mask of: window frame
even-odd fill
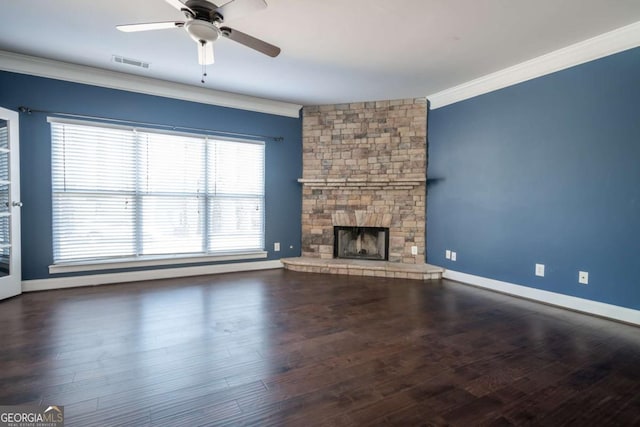
[[[68,119],[53,116],[46,119],[51,125],[52,151],[51,156],[52,236],[52,258],[55,254],[55,245],[58,244],[55,239],[55,196],[66,193],[54,189],[54,136],[54,124],[75,125],[128,131],[133,133],[158,134],[164,137],[179,136],[203,139],[203,163],[205,170],[205,179],[203,197],[204,211],[201,215],[204,224],[199,230],[204,252],[197,252],[170,254],[140,255],[143,245],[140,237],[144,229],[140,220],[143,208],[142,204],[137,204],[134,224],[135,229],[134,234],[135,256],[118,256],[54,261],[49,267],[49,273],[60,273],[118,269],[141,267],[202,263],[217,261],[246,260],[267,258],[268,253],[265,249],[266,239],[265,231],[266,225],[266,142],[261,139],[247,139],[233,138],[216,135],[215,132],[205,133],[184,132],[143,126],[131,126],[87,120]],[[210,157],[214,154],[209,152],[216,142],[220,141],[224,143],[233,142],[244,144],[253,144],[262,146],[261,161],[262,161],[261,192],[250,195],[259,200],[261,208],[260,219],[260,249],[245,248],[236,250],[212,251],[212,238],[210,234],[211,202],[222,196],[208,189],[211,183],[208,178]],[[136,170],[132,171],[135,175],[135,198],[139,200],[144,197],[153,196],[153,193],[144,193],[140,190],[143,184]],[[146,143],[136,136],[134,150],[138,151]],[[139,155],[136,156],[134,169],[139,169]],[[180,196],[188,197],[190,193],[175,192]],[[243,198],[243,193],[234,195]]]

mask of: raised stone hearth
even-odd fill
[[[344,259],[326,259],[306,257],[299,257],[297,258],[283,258],[281,261],[286,269],[301,272],[335,274],[409,279],[420,280],[434,280],[442,278],[443,269],[438,267],[427,264],[409,264],[379,261],[367,261]]]
[[[303,176],[298,180],[302,185],[302,255],[300,263],[289,259],[283,262],[286,268],[299,270],[390,277],[415,278],[431,278],[431,267],[425,264],[427,133],[427,107],[425,98],[306,107],[303,111]],[[334,260],[334,230],[335,226],[350,227],[388,227],[388,262],[369,260]]]

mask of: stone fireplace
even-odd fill
[[[409,271],[398,266],[414,266],[413,271],[424,265],[425,254],[427,141],[427,107],[425,98],[411,99],[305,107],[303,111],[303,175],[299,180],[302,186],[302,260],[308,263],[327,266],[328,272],[346,273],[337,266],[334,271],[329,265],[339,256],[340,242],[334,247],[339,236],[335,230],[347,227],[360,230],[364,228],[385,229],[383,236],[386,244],[382,258],[351,256],[347,258],[359,258],[357,265],[368,262],[373,275],[396,277],[394,273],[376,274],[375,263],[385,261],[384,270]],[[363,255],[364,235],[354,234],[353,249]],[[300,264],[301,260],[289,259],[283,261],[287,267]],[[370,246],[373,235],[369,235],[366,244]],[[370,247],[364,252],[380,252]],[[400,273],[399,277],[409,277]]]

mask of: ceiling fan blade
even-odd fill
[[[195,16],[195,12],[190,8],[180,1],[178,0],[165,0],[166,2],[175,8],[180,11],[186,10],[190,12],[193,16]]]
[[[230,21],[241,17],[256,11],[266,8],[267,4],[265,0],[232,0],[227,3],[217,8],[216,13],[220,14],[224,21]]]
[[[278,47],[261,40],[239,31],[228,27],[222,27],[220,28],[222,35],[236,42],[246,46],[271,57],[275,57],[279,55],[282,50]]]
[[[213,43],[209,42],[205,42],[207,43],[202,43],[198,44],[198,61],[200,65],[209,65],[214,63],[214,54]]]
[[[168,22],[164,22],[146,23],[123,25],[118,25],[116,28],[121,31],[126,32],[134,32],[156,30],[166,29],[179,28],[184,26],[184,22],[178,21],[170,21]]]

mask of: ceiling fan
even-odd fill
[[[278,47],[239,31],[226,26],[222,26],[223,22],[235,19],[248,13],[266,8],[268,4],[263,0],[232,0],[220,6],[205,0],[188,0],[184,3],[179,0],[164,0],[183,13],[186,19],[185,21],[174,21],[119,25],[117,29],[124,32],[132,32],[179,28],[184,28],[188,34],[198,45],[198,52],[199,64],[206,65],[214,63],[213,43],[222,36],[274,58],[282,51]]]

